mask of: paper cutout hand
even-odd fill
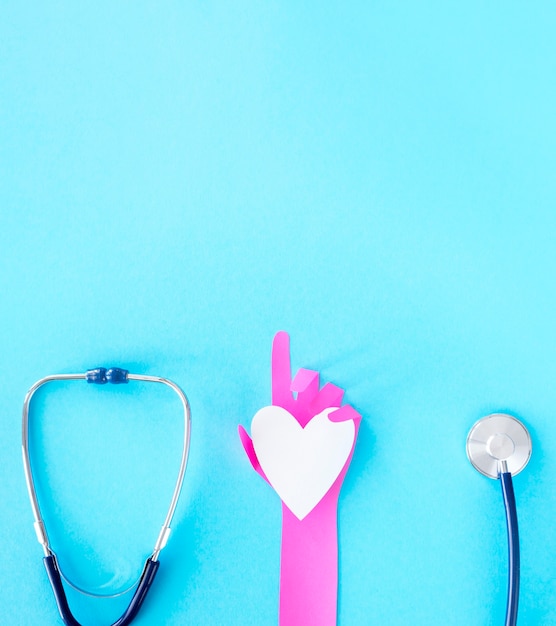
[[[272,406],[261,409],[252,420],[253,441],[241,425],[239,433],[245,451],[255,471],[274,487],[283,501],[283,515],[280,602],[280,626],[332,626],[336,624],[337,570],[337,502],[342,483],[352,457],[361,417],[350,405],[341,406],[344,390],[328,382],[319,390],[319,373],[301,368],[292,381],[291,374],[289,335],[280,331],[274,338],[272,352]]]

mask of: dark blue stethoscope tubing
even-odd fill
[[[518,523],[516,503],[513,485],[512,476],[510,472],[501,472],[500,479],[505,509],[508,541],[508,590],[505,626],[516,626],[517,621],[520,581],[520,553]]]
[[[146,562],[138,585],[131,601],[125,612],[112,626],[126,626],[130,624],[137,614],[153,582],[160,563],[149,558]],[[44,565],[55,597],[57,606],[61,617],[66,626],[80,626],[79,622],[74,617],[69,606],[63,585],[60,572],[54,554],[43,558]]]

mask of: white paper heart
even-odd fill
[[[315,507],[326,494],[340,473],[346,462],[353,447],[355,436],[355,428],[353,420],[332,423],[327,414],[337,409],[329,407],[316,416],[303,429],[298,422],[286,409],[276,406],[267,406],[258,411],[252,420],[251,435],[256,455],[263,470],[270,483],[290,510],[301,520]]]

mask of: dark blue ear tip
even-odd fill
[[[112,368],[108,369],[104,368],[97,368],[86,371],[86,379],[88,383],[95,384],[100,384],[100,385],[108,383],[115,384],[124,384],[128,382],[128,370],[117,368]]]
[[[86,379],[88,383],[95,384],[107,384],[107,379],[106,375],[107,371],[106,368],[102,368],[91,369],[86,372]]]
[[[124,384],[128,382],[128,376],[129,372],[127,370],[119,368],[109,368],[106,373],[106,377],[107,381],[113,384]]]

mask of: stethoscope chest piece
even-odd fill
[[[520,552],[517,510],[512,475],[518,474],[528,463],[532,450],[531,438],[525,426],[513,416],[499,413],[486,416],[475,423],[468,435],[466,445],[467,456],[474,467],[482,474],[493,479],[499,479],[501,486],[505,511],[508,542],[508,585],[505,626],[517,626],[520,580]]]
[[[474,467],[485,476],[495,479],[499,477],[501,467],[513,475],[518,474],[527,464],[531,455],[532,449],[531,437],[523,424],[513,416],[507,414],[495,413],[478,420],[471,429],[467,438],[466,449],[468,458]]]

